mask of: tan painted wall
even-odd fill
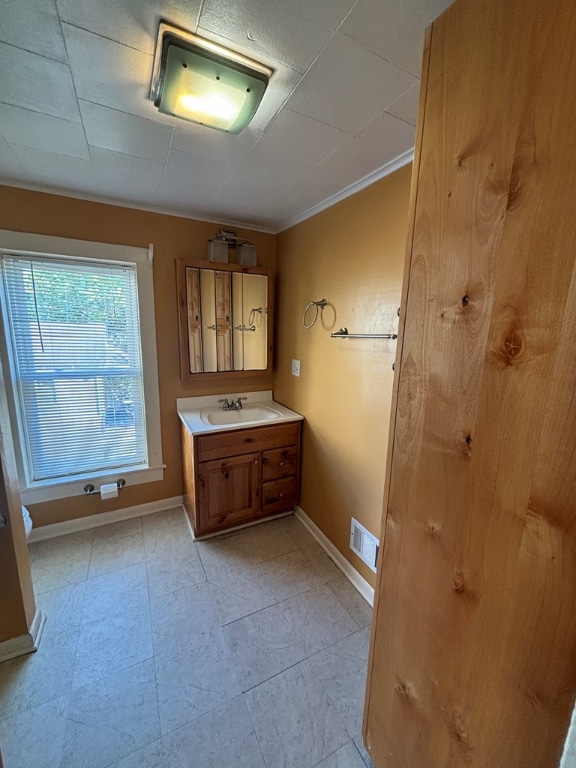
[[[166,467],[164,481],[132,486],[124,489],[117,500],[102,502],[98,496],[74,498],[29,506],[35,525],[39,526],[181,495],[182,491],[182,470],[179,425],[176,413],[176,398],[238,390],[238,382],[225,375],[215,384],[183,385],[180,379],[179,370],[175,259],[179,257],[205,258],[207,241],[219,228],[217,224],[142,211],[7,187],[0,187],[0,228],[11,230],[111,243],[147,247],[150,242],[154,243],[154,279],[163,457]],[[248,237],[257,247],[260,266],[275,268],[276,236],[238,228],[238,234]],[[244,391],[272,388],[272,376],[256,376],[242,379],[241,387]]]
[[[274,385],[276,399],[304,415],[300,506],[370,583],[375,584],[374,575],[349,548],[350,520],[353,516],[379,537],[393,372],[396,342],[384,340],[343,340],[330,338],[330,333],[345,325],[350,332],[396,332],[402,281],[408,213],[411,167],[407,167],[278,236],[276,358]],[[312,329],[304,329],[302,319],[303,310],[310,301],[326,298],[330,304]],[[301,378],[291,377],[291,358],[301,359]]]

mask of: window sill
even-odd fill
[[[113,483],[122,477],[126,482],[126,486],[141,484],[163,480],[165,465],[153,467],[138,470],[130,469],[123,470],[119,469],[112,474],[103,474],[93,473],[80,479],[76,478],[72,481],[38,484],[20,490],[22,503],[26,505],[58,500],[66,498],[85,495],[84,486],[89,483],[93,484],[97,491],[102,484]]]

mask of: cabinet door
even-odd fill
[[[259,515],[261,507],[260,490],[261,473],[260,452],[199,463],[198,482],[199,501],[197,534],[202,534],[243,522]]]

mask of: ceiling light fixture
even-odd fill
[[[240,133],[251,121],[265,92],[272,70],[244,56],[161,21],[159,28],[150,95],[159,111],[179,118],[234,134]]]

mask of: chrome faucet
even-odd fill
[[[238,397],[235,401],[229,402],[227,398],[218,400],[219,403],[223,403],[223,411],[238,410],[242,410],[243,406],[241,401],[247,400],[247,397]]]

